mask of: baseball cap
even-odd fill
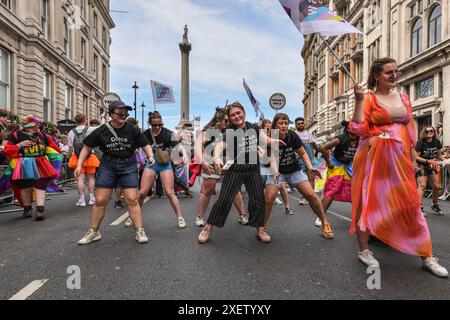
[[[122,101],[121,100],[117,100],[112,102],[109,104],[109,112],[116,108],[124,108],[130,111],[134,110],[133,109],[133,108],[127,105]]]

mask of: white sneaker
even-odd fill
[[[306,199],[302,198],[300,199],[298,204],[301,205],[307,205],[308,203],[308,201]]]
[[[140,244],[144,244],[148,242],[149,240],[143,228],[139,228],[136,232],[136,241]]]
[[[178,218],[178,228],[182,229],[186,228],[186,223],[184,218],[183,217],[179,217],[181,218]]]
[[[84,199],[82,198],[80,198],[76,204],[76,206],[81,207],[86,207],[86,203]]]
[[[444,278],[448,277],[448,271],[438,263],[438,259],[433,257],[431,258],[427,258],[427,259],[423,261],[423,268],[428,271],[429,271],[438,277],[440,277]]]
[[[278,198],[276,198],[274,204],[277,205],[281,205],[284,203]]]
[[[95,198],[93,199],[92,197],[89,201],[88,205],[91,206],[95,205]]]
[[[97,241],[101,239],[101,235],[98,231],[96,232],[91,229],[89,229],[89,230],[84,237],[80,240],[78,242],[79,245],[85,245],[95,241]]]
[[[361,252],[358,252],[358,257],[360,261],[369,267],[373,267],[378,268],[380,267],[379,262],[374,258],[373,254],[374,253],[367,249]]]
[[[321,227],[322,225],[322,223],[320,219],[321,218],[317,218],[315,221],[315,226],[317,227]]]
[[[125,225],[126,227],[130,227],[134,225],[132,220],[130,217],[126,220]]]
[[[195,226],[198,227],[204,227],[205,225],[204,219],[202,217],[198,216],[196,217]]]
[[[240,222],[243,226],[244,225],[248,224],[249,220],[248,219],[248,215],[246,214],[244,215],[240,215],[239,218],[239,224]]]

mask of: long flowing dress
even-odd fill
[[[353,164],[352,207],[352,220],[350,232],[353,235],[357,229],[369,232],[387,244],[401,251],[412,255],[432,257],[432,247],[430,233],[425,219],[422,215],[411,157],[411,150],[415,147],[416,139],[411,103],[406,95],[400,94],[408,113],[401,119],[393,119],[388,110],[378,103],[374,94],[367,94],[364,101],[364,123],[351,122],[349,130],[361,138]]]

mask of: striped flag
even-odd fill
[[[278,0],[301,34],[306,35],[314,33],[318,33],[324,36],[336,36],[351,33],[357,33],[362,34],[362,32],[350,24],[341,17],[332,12],[327,6],[329,1],[325,0]]]
[[[250,100],[250,101],[254,108],[256,115],[256,117],[258,117],[260,110],[260,104],[256,99],[253,94],[246,82],[244,78],[243,80],[243,85]]]

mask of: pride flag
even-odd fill
[[[306,35],[314,33],[318,33],[324,36],[336,36],[351,33],[357,33],[362,34],[362,32],[350,24],[341,17],[332,12],[327,6],[329,1],[323,0],[278,0],[301,34]]]

